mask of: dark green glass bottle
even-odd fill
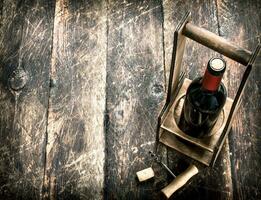
[[[225,103],[227,95],[226,89],[221,80],[226,68],[226,63],[223,59],[219,58],[213,58],[209,60],[204,76],[194,79],[188,87],[178,126],[182,131],[191,136],[200,138],[201,137],[208,136],[211,130],[215,124],[222,109]]]

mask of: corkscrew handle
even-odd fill
[[[167,186],[161,190],[163,194],[164,194],[166,198],[169,198],[173,193],[186,184],[188,180],[198,173],[198,169],[195,165],[191,164],[184,172],[179,175]]]
[[[219,36],[205,29],[196,26],[189,22],[187,22],[182,32],[182,34],[191,39],[218,52],[242,64],[246,66],[247,65],[249,61],[251,56],[251,52],[234,44]]]

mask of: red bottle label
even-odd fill
[[[206,70],[202,81],[202,87],[207,90],[212,91],[216,91],[218,88],[220,84],[222,78],[222,74],[221,76],[215,76],[208,72],[210,71]]]

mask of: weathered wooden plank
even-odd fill
[[[106,52],[106,9],[104,1],[91,1],[57,0],[55,8],[54,37],[51,74],[52,86],[50,94],[50,104],[48,122],[47,162],[45,178],[45,193],[43,197],[53,199],[102,199],[104,172],[103,174],[104,160],[104,148],[105,144],[103,127],[105,106]]]
[[[261,107],[261,82],[260,78],[261,72],[260,62],[259,65],[254,66],[250,76],[250,79],[245,90],[245,94],[243,96],[242,103],[235,118],[230,135],[231,162],[233,179],[234,197],[236,199],[261,199],[261,184],[260,180],[261,176],[260,165],[261,165],[260,146],[261,142],[260,133],[261,119],[260,115]],[[253,51],[260,40],[261,11],[261,2],[257,0],[255,1],[247,1],[239,0],[235,1],[221,0],[217,0],[219,22],[220,24],[220,33],[225,37],[245,48]],[[237,89],[241,79],[244,68],[232,61],[228,60],[230,71],[228,79],[228,90],[230,95],[235,95]],[[260,61],[260,54],[259,56],[259,63]]]
[[[214,0],[204,1],[184,1],[180,0],[176,1],[167,1],[163,1],[164,13],[164,35],[166,78],[168,81],[170,62],[171,64],[171,58],[173,43],[173,33],[178,23],[187,11],[191,11],[193,24],[206,29],[219,35],[218,26],[218,21],[216,13],[217,12],[216,5]],[[229,148],[226,142],[217,162],[213,169],[209,168],[199,172],[199,173],[189,184],[172,196],[173,199],[232,199],[232,185],[230,171]],[[189,39],[188,38],[183,60],[183,68],[188,78],[193,79],[198,76],[202,75],[206,67],[208,60],[213,56],[217,56],[217,53]],[[177,174],[185,170],[180,163],[183,158],[181,155],[173,150],[169,149],[168,155],[169,161],[169,165]],[[224,81],[226,84],[227,79],[225,74]]]
[[[53,1],[36,0],[34,1],[16,1],[9,0],[0,2],[0,15],[1,19],[0,30],[0,110],[1,113],[0,118],[0,199],[40,199],[43,181],[44,167],[44,154],[45,138],[49,83],[49,68],[51,61],[52,28],[54,9]],[[12,74],[14,70],[17,74]]]
[[[140,184],[135,180],[136,172],[148,167],[152,164],[148,155],[149,150],[154,150],[156,135],[157,117],[164,94],[163,40],[162,27],[163,18],[161,11],[162,9],[160,1],[118,1],[108,1],[108,42],[107,65],[106,107],[106,136],[105,199],[157,199],[156,194],[160,191],[159,182],[162,172],[157,171],[154,181]]]

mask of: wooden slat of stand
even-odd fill
[[[174,97],[175,97],[174,94],[176,91],[178,84],[181,67],[183,57],[185,48],[186,41],[186,37],[182,34],[183,29],[184,29],[187,22],[189,21],[190,17],[190,13],[187,13],[181,21],[176,30],[174,33],[173,53],[172,55],[171,68],[170,72],[169,85],[168,89],[167,102],[170,103],[172,102]]]

